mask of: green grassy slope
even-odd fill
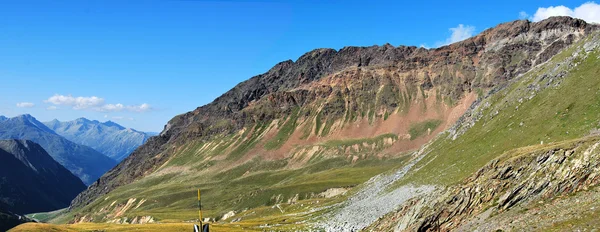
[[[404,158],[380,160],[375,158],[363,160],[353,163],[349,160],[342,158],[333,158],[317,161],[300,169],[283,169],[287,161],[268,161],[256,159],[224,172],[207,173],[188,169],[191,165],[186,166],[179,171],[151,176],[117,189],[101,199],[95,201],[81,210],[69,212],[51,222],[58,223],[65,223],[71,220],[76,214],[93,214],[96,222],[108,221],[115,217],[115,213],[120,211],[128,201],[133,200],[132,206],[117,218],[126,217],[130,219],[139,216],[152,216],[156,220],[163,222],[178,222],[198,219],[196,196],[197,189],[202,189],[203,206],[205,210],[203,216],[218,219],[227,212],[233,211],[237,213],[263,206],[271,207],[278,204],[285,208],[296,202],[300,202],[306,199],[316,199],[318,203],[312,206],[322,205],[334,199],[328,199],[315,195],[331,188],[345,188],[355,186],[382,172],[397,168],[403,163]],[[280,211],[276,209],[259,211],[250,218],[267,218],[273,215],[280,215]],[[168,165],[163,170],[174,169]]]
[[[471,128],[454,140],[448,132],[429,147],[430,153],[417,164],[414,171],[398,185],[409,183],[445,185],[456,184],[505,151],[516,148],[537,144],[554,142],[582,137],[599,127],[600,109],[600,69],[599,51],[595,50],[589,53],[584,52],[584,44],[599,40],[590,37],[565,50],[543,65],[539,66],[505,88],[483,100],[472,115],[483,115]]]

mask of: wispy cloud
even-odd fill
[[[152,110],[152,107],[148,104],[144,103],[140,105],[132,105],[126,106],[122,104],[107,104],[102,106],[100,110],[101,111],[122,111],[124,110],[132,112],[144,112]]]
[[[464,40],[473,36],[475,31],[475,27],[474,26],[459,24],[458,26],[453,28],[449,28],[450,32],[451,30],[451,35],[446,40],[442,42],[438,42],[439,46],[447,45],[450,44]]]
[[[51,105],[53,106],[49,106],[45,109],[48,110],[55,110],[60,109],[58,107]]]
[[[600,23],[600,5],[593,2],[586,2],[579,6],[572,9],[563,5],[555,6],[543,7],[539,7],[535,13],[529,19],[532,21],[537,22],[548,18],[554,16],[568,16],[576,18],[579,18],[591,23]],[[526,14],[528,13],[522,12]]]
[[[455,27],[447,29],[451,32],[450,36],[443,40],[435,42],[434,46],[430,46],[423,43],[418,46],[424,48],[428,49],[432,47],[440,47],[461,41],[471,37],[475,34],[475,26],[460,24]]]
[[[520,11],[522,12],[519,12],[519,19],[525,19],[529,18],[529,14],[524,11]]]
[[[16,106],[20,108],[31,108],[35,106],[35,104],[30,102],[18,102],[20,103],[16,103]]]
[[[122,111],[137,112],[145,112],[150,111],[153,109],[149,104],[145,103],[138,105],[124,105],[120,103],[112,104],[107,104],[103,98],[98,97],[94,96],[88,97],[74,97],[71,95],[63,95],[55,94],[43,102],[49,103],[55,105],[69,106],[76,110],[91,110],[103,112],[118,112]]]
[[[134,118],[130,117],[117,116],[113,116],[112,119],[115,120],[127,120],[134,121]]]

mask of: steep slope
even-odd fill
[[[71,213],[75,221],[108,221],[126,216],[133,217],[151,215],[166,219],[187,220],[194,218],[192,197],[195,188],[203,188],[211,202],[206,205],[209,217],[218,217],[231,210],[235,211],[266,205],[273,205],[321,196],[329,189],[354,187],[375,175],[405,164],[406,152],[419,148],[440,132],[451,127],[476,99],[478,94],[507,84],[536,65],[544,63],[564,48],[580,40],[597,28],[582,21],[566,17],[558,17],[535,23],[523,20],[501,24],[465,41],[432,50],[401,46],[346,47],[338,51],[331,49],[317,49],[302,56],[296,61],[286,61],[278,64],[266,73],[243,82],[211,103],[171,119],[160,135],[152,138],[73,201]],[[188,212],[181,216],[161,212]]]
[[[546,230],[558,225],[563,230],[576,230],[588,227],[597,227],[597,195],[600,170],[598,155],[598,134],[600,109],[597,103],[600,98],[600,80],[596,77],[600,71],[600,34],[594,33],[557,55],[547,62],[533,69],[518,80],[503,88],[498,89],[479,102],[448,132],[443,134],[431,144],[409,174],[390,189],[406,186],[435,185],[439,189],[432,195],[412,199],[401,206],[399,211],[391,213],[374,224],[368,229],[379,230],[439,231],[460,230],[472,231],[513,230],[517,231]]]
[[[39,144],[58,162],[82,180],[87,185],[91,184],[117,163],[115,161],[89,147],[74,143],[60,136],[30,115],[21,115],[16,117],[0,122],[0,139],[27,139]]]
[[[58,134],[65,138],[78,144],[88,146],[113,159],[119,162],[125,158],[138,147],[144,143],[150,136],[143,132],[124,127],[116,123],[109,121],[102,123],[96,120],[92,121],[84,118],[80,118],[75,120],[66,122],[62,122],[55,120],[48,122],[44,122],[44,124]]]
[[[50,211],[66,207],[74,197],[86,188],[82,181],[58,163],[39,145],[27,140],[0,140],[0,203],[4,209],[17,214],[24,214],[36,212]]]

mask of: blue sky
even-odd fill
[[[103,121],[112,120],[125,126],[145,131],[160,131],[166,122],[174,116],[208,103],[240,82],[267,70],[278,62],[289,59],[295,60],[304,53],[316,48],[325,47],[339,49],[345,46],[364,46],[390,44],[434,47],[481,32],[502,22],[548,14],[577,14],[576,8],[587,1],[504,1],[492,4],[487,1],[391,1],[387,2],[333,1],[325,3],[321,1],[269,1],[253,2],[239,1],[217,2],[189,1],[105,1],[1,1],[0,6],[0,115],[11,116],[28,113],[43,121],[54,119],[71,120],[81,117]],[[561,5],[566,8],[546,8]],[[538,11],[541,6],[548,11]]]

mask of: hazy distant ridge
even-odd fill
[[[7,119],[0,121],[0,139],[23,139],[30,140],[41,145],[48,154],[55,160],[81,179],[85,184],[90,185],[107,171],[116,165],[116,162],[112,159],[87,146],[77,144],[59,135],[30,115],[26,114]]]
[[[138,147],[144,143],[153,134],[138,131],[130,128],[126,128],[112,121],[103,122],[89,120],[85,118],[81,118],[71,121],[62,122],[55,119],[49,122],[44,122],[44,124],[58,134],[76,143],[88,146],[119,162],[125,158]]]

